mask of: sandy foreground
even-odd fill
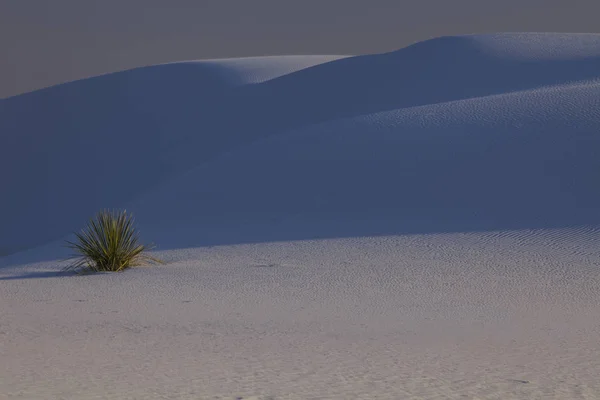
[[[597,262],[599,233],[591,229],[399,236],[272,243],[177,250],[160,253],[168,265],[113,274],[77,277],[56,275],[59,264],[46,262],[12,266],[5,260],[0,272],[1,334],[0,398],[5,399],[475,399],[591,399],[600,398],[600,270]]]

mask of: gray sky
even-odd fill
[[[417,41],[440,35],[483,32],[520,31],[599,32],[600,0],[0,0],[0,99],[66,81],[149,64],[180,60],[278,54],[362,54],[395,50]]]

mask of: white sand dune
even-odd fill
[[[438,38],[385,54],[358,56],[295,56],[175,63],[110,74],[0,100],[0,178],[4,193],[0,202],[0,360],[0,398],[46,399],[51,398],[176,398],[397,399],[401,398],[600,399],[600,184],[600,34],[499,34]],[[126,207],[135,213],[144,238],[156,242],[167,265],[123,273],[80,277],[60,275],[61,240],[102,207]]]
[[[301,68],[329,61],[337,57],[308,56],[304,57],[274,57],[177,63],[137,69],[74,82],[3,100],[0,104],[0,127],[5,145],[0,150],[1,176],[4,190],[12,196],[3,196],[0,214],[2,223],[0,254],[25,248],[59,237],[69,231],[95,208],[119,206],[125,200],[135,198],[140,192],[181,170],[197,163],[196,159],[180,153],[180,149],[190,145],[190,137],[202,135],[207,128],[199,123],[214,112],[206,106],[221,101],[241,85],[265,81]],[[40,221],[35,232],[25,227],[23,218]],[[108,162],[105,156],[109,152],[118,163]],[[127,174],[119,173],[125,165],[128,169]],[[85,181],[85,177],[94,175],[94,179]]]

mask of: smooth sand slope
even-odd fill
[[[4,194],[0,202],[0,399],[120,398],[421,399],[600,399],[600,184],[600,35],[501,34],[438,38],[385,54],[352,57],[296,56],[175,63],[109,74],[0,100],[0,178]],[[62,240],[102,207],[126,207],[135,213],[144,237],[159,244],[159,253],[169,264],[122,273],[78,277],[61,275]]]

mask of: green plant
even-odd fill
[[[140,243],[138,234],[134,228],[134,218],[125,211],[113,211],[105,210],[98,213],[95,218],[91,219],[86,228],[75,234],[77,239],[75,242],[67,241],[67,247],[71,248],[76,253],[70,258],[73,262],[64,269],[79,272],[95,272],[108,271],[119,272],[131,267],[142,265],[146,263],[163,263],[162,261],[147,254],[153,247],[144,245]]]

